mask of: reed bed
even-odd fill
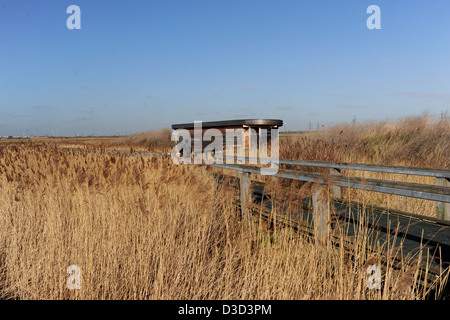
[[[2,201],[0,208],[0,299],[93,299],[97,300],[134,299],[424,299],[427,292],[420,285],[419,262],[405,260],[399,268],[388,262],[382,274],[382,285],[380,289],[369,289],[367,267],[378,262],[382,251],[368,251],[364,245],[365,237],[360,237],[350,249],[314,243],[308,237],[293,233],[289,228],[277,227],[264,231],[260,222],[253,228],[246,228],[234,203],[235,190],[226,184],[218,184],[207,167],[174,165],[169,158],[141,158],[122,153],[108,153],[98,147],[77,150],[62,149],[46,144],[36,146],[32,145],[0,145],[0,193]],[[68,288],[68,267],[74,265],[80,268],[81,284],[77,290]],[[435,280],[437,288],[446,282],[447,273]]]
[[[444,119],[437,122],[431,115],[411,116],[395,121],[367,122],[359,124],[347,124],[335,126],[327,129],[284,136],[280,143],[280,158],[293,159],[376,164],[450,169],[450,157],[448,153],[450,149],[450,121]],[[388,208],[432,217],[436,217],[436,204],[432,201],[423,200],[351,189],[343,192],[344,199],[357,201]],[[435,185],[435,178],[418,176],[348,170],[342,170],[341,174],[345,175],[376,179],[399,181]],[[326,169],[319,169],[306,167],[296,169],[329,173]]]

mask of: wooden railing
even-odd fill
[[[304,181],[315,182],[322,185],[326,185],[334,198],[341,199],[341,187],[350,188],[428,200],[436,201],[436,218],[440,220],[450,221],[450,169],[438,169],[418,167],[389,166],[383,165],[361,164],[355,164],[334,162],[295,160],[280,159],[276,162],[282,165],[312,167],[329,168],[329,175],[319,174],[321,173],[283,169],[279,169],[277,173],[272,176],[276,177]],[[436,179],[436,185],[403,182],[387,180],[373,179],[351,176],[347,176],[340,174],[343,169],[412,175],[432,177]],[[225,164],[214,164],[215,167],[233,170],[240,172],[240,177],[244,184],[249,184],[250,174],[260,174],[260,168],[256,166],[224,163]],[[232,157],[222,156],[225,161],[232,160],[232,162],[257,163],[268,163],[269,160],[260,161],[260,160],[253,158]],[[242,199],[249,199],[248,195],[243,194]],[[245,194],[245,188],[241,188]]]

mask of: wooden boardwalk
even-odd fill
[[[441,273],[441,267],[445,269],[450,266],[450,224],[444,221],[438,221],[432,218],[419,217],[396,211],[372,207],[364,207],[357,203],[346,203],[342,201],[330,202],[332,214],[331,233],[335,235],[344,234],[349,239],[355,238],[362,232],[370,235],[372,243],[367,243],[374,248],[379,244],[387,247],[401,249],[403,257],[415,258],[421,250],[425,260],[427,256],[433,257],[430,261],[430,272],[437,275]],[[291,207],[284,213],[279,210],[280,218],[296,226],[301,224],[313,231],[315,223],[310,203],[310,198],[303,201],[303,207],[293,211]],[[258,187],[253,194],[256,199],[262,200],[262,188]],[[270,212],[273,200],[264,199],[264,207]],[[368,230],[363,230],[361,226]]]
[[[382,250],[386,256],[388,247],[392,252],[396,252],[396,257],[391,257],[399,263],[416,261],[421,255],[422,263],[422,269],[433,275],[440,275],[446,268],[450,267],[450,222],[440,220],[433,218],[382,208],[362,205],[356,202],[349,203],[339,200],[331,202],[331,220],[327,222],[331,227],[329,239],[339,244],[339,238],[344,237],[345,243],[350,247],[363,232],[366,238],[368,249],[376,251]],[[278,224],[293,228],[302,233],[314,237],[316,221],[313,213],[312,198],[299,199],[295,198],[287,199],[285,195],[275,194],[265,191],[264,183],[253,183],[249,195],[251,199],[251,207],[254,214],[260,214],[266,219]],[[216,175],[222,182],[225,178],[232,185],[239,187],[239,178],[233,178],[229,176]],[[275,217],[270,213],[275,205],[277,216]]]

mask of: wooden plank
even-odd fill
[[[436,177],[445,177],[450,178],[450,170],[448,169],[435,168],[415,167],[393,166],[382,165],[362,164],[355,164],[334,162],[314,161],[288,160],[284,159],[280,159],[279,162],[281,164],[290,165],[307,166],[320,167],[340,169],[344,169],[366,171],[389,173],[403,174]]]
[[[323,198],[327,195],[323,192],[324,185],[318,185],[312,196],[313,215],[314,229],[315,236],[317,243],[324,243],[328,237],[329,231],[329,224],[330,216],[329,203],[328,199]]]
[[[334,228],[339,227],[347,237],[358,237],[360,232],[366,233],[365,229],[369,227],[368,236],[368,245],[375,247],[377,242],[381,244],[388,242],[390,249],[394,246],[402,249],[403,256],[417,257],[421,250],[426,260],[427,249],[431,255],[436,255],[430,261],[430,272],[436,275],[440,274],[440,265],[442,261],[444,269],[450,265],[450,223],[433,218],[409,214],[402,212],[369,206],[365,207],[360,204],[339,201],[329,203],[335,213],[336,222]],[[276,217],[293,227],[301,227],[315,236],[324,235],[321,231],[331,232],[331,224],[327,224],[329,229],[315,230],[322,227],[320,214],[316,214],[313,207],[313,214],[304,206],[291,206],[283,208],[286,199],[279,195],[267,200],[263,197],[265,185],[259,182],[252,188],[254,198],[258,203],[258,208],[265,207],[270,213],[274,200],[278,202],[276,206],[278,210]],[[317,200],[316,209],[324,204],[324,199],[314,198],[318,193],[312,199],[313,205]],[[294,202],[298,199],[289,198],[289,200]],[[260,201],[264,201],[264,206],[259,205]],[[284,215],[283,210],[288,210]],[[335,236],[337,230],[333,230]],[[361,229],[361,225],[366,227]]]
[[[437,219],[448,221],[450,221],[450,203],[438,202],[436,204],[436,215]],[[436,185],[439,186],[443,186],[450,187],[450,180],[446,178],[436,178]]]
[[[322,174],[311,172],[306,172],[290,170],[283,170],[278,172],[275,176],[295,180],[315,182],[321,184],[329,182],[334,185],[339,186],[397,195],[443,202],[450,203],[450,187],[444,186],[436,186],[423,184],[399,182],[395,181],[372,179],[368,179],[357,177],[351,177],[336,175],[330,175],[326,177]],[[260,174],[261,170],[259,167],[252,166],[229,164],[215,164],[216,166],[228,169],[253,173]]]
[[[321,161],[295,160],[286,159],[279,159],[279,164],[301,166],[315,167],[353,170],[366,171],[401,174],[425,176],[444,178],[450,178],[450,169],[420,167],[391,166],[385,165],[364,164],[335,162]],[[246,158],[244,159],[238,159],[246,162],[258,160],[251,158]],[[260,158],[259,161],[263,161]]]
[[[331,187],[330,185],[330,192],[331,196],[335,199],[342,199],[342,187],[336,185],[332,185]],[[340,175],[340,170],[335,168],[330,168],[330,174],[333,175]]]

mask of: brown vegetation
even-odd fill
[[[450,168],[450,121],[435,121],[427,114],[422,116],[408,117],[395,122],[387,122],[363,123],[356,125],[349,124],[336,126],[328,129],[285,136],[280,143],[280,158],[293,159],[375,164],[438,168]],[[364,191],[350,189],[343,192],[346,201],[350,199],[368,204],[434,217],[436,216],[436,204],[432,201],[415,199]],[[435,185],[436,178],[349,170],[342,170],[341,174],[376,179],[400,181]],[[296,169],[317,171],[327,173],[327,169],[318,169],[307,167],[296,167]]]
[[[216,181],[205,166],[176,166],[167,158],[150,158],[134,157],[128,154],[105,152],[112,146],[167,150],[170,138],[168,130],[115,140],[84,141],[80,150],[60,148],[72,144],[69,140],[48,143],[8,144],[0,146],[0,195],[3,201],[0,207],[0,298],[13,299],[423,299],[426,293],[420,285],[420,274],[417,262],[404,257],[397,270],[389,260],[382,274],[382,290],[371,290],[366,286],[368,266],[379,263],[383,246],[373,252],[365,249],[366,237],[359,237],[350,248],[316,245],[307,238],[288,229],[266,225],[258,217],[252,228],[245,228],[235,205],[235,191]],[[449,168],[449,123],[434,123],[423,117],[409,119],[396,123],[336,127],[326,131],[304,134],[281,142],[281,158],[426,166]],[[80,289],[70,290],[67,286],[67,268],[72,264],[80,267],[82,280]],[[411,211],[433,212],[429,204],[414,201],[405,208]],[[356,191],[347,195],[365,203],[378,199]],[[395,199],[382,195],[381,204],[395,205]],[[445,283],[448,273],[435,280],[437,285]],[[366,173],[372,178],[380,175]],[[383,175],[384,179],[397,177]],[[275,208],[271,215],[278,215]]]
[[[123,137],[118,138],[110,141],[109,145],[110,144],[117,146],[131,146],[138,149],[142,149],[155,152],[161,151],[165,152],[170,151],[174,144],[171,140],[171,129],[160,129],[162,130],[144,132],[134,135]]]
[[[280,143],[280,158],[361,163],[368,163],[388,165],[396,165],[441,168],[450,168],[450,158],[448,154],[450,147],[450,121],[435,121],[431,116],[425,115],[423,116],[412,116],[397,121],[368,122],[355,125],[351,124],[338,125],[324,130],[308,132],[298,135],[291,135]]]
[[[234,191],[217,182],[204,166],[176,166],[168,158],[144,158],[116,153],[64,150],[46,146],[37,147],[8,145],[0,148],[0,195],[3,200],[0,210],[0,297],[16,299],[398,299],[422,299],[425,293],[418,285],[418,272],[407,264],[394,274],[389,266],[383,277],[383,290],[371,290],[365,285],[368,277],[366,264],[377,260],[377,253],[369,252],[363,246],[363,238],[351,249],[354,261],[350,260],[345,250],[315,245],[302,236],[293,234],[291,229],[279,229],[272,234],[244,228],[234,203]],[[82,280],[80,289],[68,290],[66,283],[68,278],[67,269],[70,265],[80,266]]]

